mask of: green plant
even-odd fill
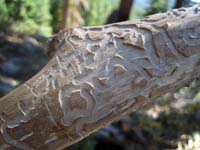
[[[7,19],[8,21],[8,13],[7,6],[5,2],[5,0],[0,0],[0,21],[1,19],[0,23],[0,27],[4,27],[5,25],[4,23]]]
[[[87,11],[82,12],[83,17],[85,20],[85,24],[83,25],[88,26],[92,26],[105,24],[108,17],[111,13],[111,12],[117,8],[118,8],[119,4],[120,1],[118,0],[89,0],[90,7],[91,8]]]
[[[61,16],[62,4],[63,0],[50,0],[50,11],[52,19],[51,20],[51,25],[53,32],[54,33],[58,32],[60,28]]]
[[[37,33],[42,34],[47,36],[51,34],[51,28],[50,23],[51,19],[50,10],[50,4],[49,0],[33,0],[35,1],[29,0],[0,0],[0,10],[1,14],[0,17],[2,26],[7,27],[8,27],[8,23],[10,26],[12,31],[17,32],[33,33]]]
[[[151,6],[147,9],[146,14],[147,15],[156,14],[154,13],[164,12],[168,10],[168,0],[151,0],[150,5]]]

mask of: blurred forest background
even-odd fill
[[[189,6],[200,2],[200,0],[0,0],[0,96],[3,96],[24,82],[35,74],[48,62],[48,58],[45,53],[45,49],[48,43],[48,39],[60,30],[67,28],[82,26],[94,26],[128,20],[138,19],[151,14],[168,11],[174,8],[179,8],[183,6]],[[178,90],[174,93],[169,93],[165,95],[153,104],[138,112],[133,113],[117,122],[116,122],[81,141],[67,148],[69,150],[158,150],[167,149],[190,150],[200,150],[200,80],[195,80],[189,85]]]

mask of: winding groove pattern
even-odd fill
[[[191,72],[198,60],[193,55],[197,53],[191,52],[184,53],[176,43],[171,35],[170,28],[173,24],[174,19],[181,21],[191,17],[199,16],[199,4],[187,9],[183,8],[162,14],[152,16],[139,20],[134,23],[127,22],[90,28],[91,27],[76,28],[61,32],[60,45],[56,46],[58,50],[55,57],[56,63],[50,66],[44,71],[40,77],[26,83],[25,87],[30,90],[34,98],[31,104],[26,104],[24,99],[18,103],[18,110],[22,113],[11,120],[5,113],[1,113],[1,133],[5,143],[21,149],[35,149],[22,141],[34,135],[34,133],[28,133],[21,141],[14,138],[9,134],[8,130],[16,128],[22,123],[27,123],[33,118],[37,116],[36,111],[38,106],[43,103],[48,114],[50,121],[54,126],[58,126],[57,120],[53,116],[54,111],[50,108],[49,104],[54,100],[48,95],[57,90],[58,94],[57,99],[59,103],[62,114],[60,121],[62,126],[69,127],[75,122],[75,129],[77,134],[81,137],[87,134],[85,127],[86,125],[97,122],[112,114],[123,114],[138,101],[143,100],[147,103],[152,93],[152,89],[162,88],[178,81],[186,72]],[[184,31],[184,33],[179,33],[185,46],[194,47],[199,46],[200,34],[200,26],[198,25],[193,28]],[[43,143],[48,144],[59,139],[55,136]],[[120,87],[120,95],[117,93]],[[188,62],[188,67],[185,66]]]

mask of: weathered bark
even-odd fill
[[[194,79],[200,76],[200,9],[199,4],[187,9],[183,8],[162,14],[154,15],[141,20],[119,23],[96,27],[88,27],[76,28],[61,32],[51,40],[50,48],[57,50],[56,54],[44,68],[43,70],[24,84],[0,100],[1,126],[1,133],[0,137],[1,149],[51,149],[49,150],[61,149],[74,143],[82,139],[88,135],[129,113],[135,110],[140,109],[145,105],[153,101],[158,97],[169,91],[182,86]]]

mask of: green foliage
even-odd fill
[[[137,6],[133,6],[135,7],[131,10],[130,16],[130,20],[141,18],[145,16],[146,11],[144,9]]]
[[[5,22],[8,18],[8,12],[7,7],[5,1],[6,0],[0,0],[0,21],[1,19],[0,23],[0,27],[1,27],[5,24],[2,23]]]
[[[183,0],[183,5],[186,6],[190,6],[188,5],[196,4],[190,0]]]
[[[95,143],[93,139],[95,138],[94,135],[89,135],[91,136],[81,141],[77,144],[75,144],[67,148],[69,150],[95,150]]]
[[[0,13],[0,18],[4,18],[1,21],[1,26],[6,26],[10,25],[11,30],[15,32],[35,33],[37,33],[42,34],[47,36],[51,34],[51,30],[50,23],[51,19],[50,10],[50,4],[49,0],[33,0],[35,1],[29,0],[0,0],[0,9],[1,15]]]
[[[168,0],[151,0],[150,6],[147,10],[146,15],[149,15],[161,12],[164,12],[168,10]]]
[[[89,0],[90,7],[89,11],[83,12],[82,11],[83,17],[85,20],[85,24],[83,25],[88,26],[92,26],[105,24],[106,21],[109,16],[113,10],[114,10],[119,6],[119,2],[121,2],[118,0]]]
[[[54,33],[58,32],[60,28],[61,16],[62,0],[50,0],[50,6],[51,4],[50,11],[52,17],[51,24],[51,25],[53,32]]]

